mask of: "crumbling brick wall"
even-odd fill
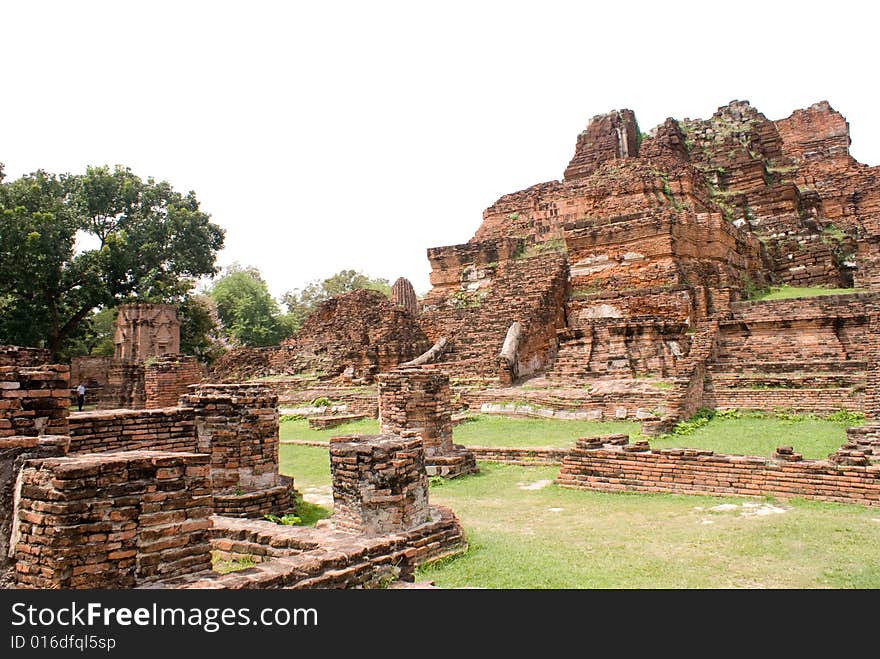
[[[518,355],[518,374],[524,377],[550,366],[557,352],[556,332],[565,326],[565,303],[568,293],[568,269],[564,254],[552,251],[510,259],[511,243],[505,239],[493,242],[461,245],[443,248],[443,258],[429,250],[435,287],[424,300],[419,321],[432,342],[446,336],[449,344],[439,361],[453,376],[497,378],[498,374],[498,357],[510,326],[517,321],[523,326],[523,336]],[[505,260],[484,264],[480,261],[494,254],[508,256]]]
[[[195,357],[182,355],[165,355],[148,360],[145,364],[144,384],[145,394],[145,405],[146,409],[169,407],[176,405],[180,397],[187,393],[188,386],[199,382],[201,378],[201,369]]]
[[[0,345],[0,366],[18,366],[22,367],[37,366],[51,362],[51,352],[47,349],[23,347],[12,345]]]
[[[670,449],[652,450],[646,441],[630,444],[627,435],[613,435],[603,437],[579,439],[576,445],[564,458],[557,482],[564,487],[610,491],[666,492],[684,494],[800,497],[820,500],[876,506],[880,505],[880,465],[871,465],[862,457],[859,464],[841,464],[828,460],[803,460],[788,449],[778,451],[774,458],[751,456],[716,454],[711,451],[694,449]]]
[[[28,435],[33,436],[43,434],[63,435],[68,433],[69,397],[69,365],[45,365],[37,366],[0,366],[0,437],[7,437],[15,435]]]
[[[19,437],[0,438],[0,583],[3,583],[3,575],[8,566],[10,557],[10,538],[13,516],[16,482],[21,468],[26,460],[47,457],[60,457],[65,454],[68,437],[45,435],[40,437]]]
[[[25,588],[130,588],[162,579],[211,569],[209,531],[212,512],[209,455],[142,451],[31,460],[25,463],[20,475],[20,495],[16,511],[17,529],[13,530],[18,539],[15,550],[17,584]]]
[[[393,434],[367,437],[339,438],[330,443],[330,463],[333,486],[334,508],[332,520],[338,530],[356,534],[377,535],[403,532],[429,521],[428,486],[424,458],[424,448],[418,438],[402,438]]]

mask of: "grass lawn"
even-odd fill
[[[824,459],[844,443],[846,428],[855,424],[844,421],[831,421],[802,417],[792,420],[746,415],[738,419],[714,418],[705,426],[688,435],[674,435],[648,439],[653,448],[697,448],[736,454],[770,456],[778,446],[789,445],[809,459]],[[604,422],[477,415],[474,420],[454,426],[453,438],[456,443],[473,446],[564,447],[573,445],[576,438],[626,432],[634,439],[639,435],[639,424],[629,421],[616,421]],[[281,424],[281,438],[327,441],[333,436],[357,433],[378,434],[378,422],[374,419],[367,419],[320,431],[310,429],[306,420],[287,421]]]
[[[486,415],[477,415],[474,420],[457,425],[453,430],[453,439],[457,444],[489,446],[533,446],[564,447],[572,445],[578,437],[618,433],[639,434],[638,423],[615,421],[611,422],[579,421]],[[319,431],[310,429],[307,420],[284,421],[280,428],[280,438],[319,441],[329,441],[330,437],[357,433],[378,434],[379,428],[377,419],[366,419],[342,425],[332,429]]]
[[[455,426],[453,430],[453,441],[458,444],[477,446],[544,447],[565,447],[574,445],[576,438],[619,433],[625,433],[635,437],[639,432],[639,424],[631,421],[614,421],[606,422],[518,417],[508,417],[497,415],[477,415],[473,420]]]
[[[865,292],[865,289],[846,288],[802,287],[796,287],[782,286],[780,287],[773,287],[769,292],[754,298],[755,300],[766,301],[818,296],[831,295],[849,294],[861,292]]]
[[[318,441],[328,441],[332,437],[351,434],[379,434],[379,425],[377,419],[366,418],[362,420],[344,424],[331,429],[323,430],[315,430],[310,428],[307,419],[285,421],[280,424],[280,439],[284,440],[291,439]]]
[[[552,484],[557,467],[522,467],[480,462],[481,474],[456,479],[431,488],[431,502],[450,506],[460,516],[471,546],[464,556],[421,569],[416,577],[434,580],[442,587],[473,586],[495,588],[746,588],[880,587],[880,510],[855,506],[796,500],[773,504],[785,512],[743,515],[753,509],[741,505],[767,502],[733,497],[599,493],[564,489]],[[295,476],[298,488],[330,486],[328,454],[323,448],[286,445],[281,447],[281,471]],[[732,510],[713,511],[709,509],[724,503],[737,504]],[[539,489],[521,489],[541,481],[552,481]]]
[[[738,419],[713,419],[706,425],[687,435],[669,435],[659,438],[648,438],[652,448],[695,448],[712,450],[718,453],[732,453],[746,455],[770,456],[778,446],[792,446],[807,459],[823,459],[836,450],[846,441],[845,429],[857,423],[804,418],[786,420],[770,417],[758,418],[745,416]]]

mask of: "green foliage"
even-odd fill
[[[468,293],[464,291],[458,291],[450,295],[449,299],[449,303],[453,308],[457,309],[476,308],[480,306],[488,293],[482,292]]]
[[[754,299],[760,299],[768,294],[769,288],[764,284],[754,281],[747,275],[745,275],[742,281],[745,298],[749,300]]]
[[[324,280],[315,280],[306,285],[303,289],[296,289],[284,293],[281,298],[282,302],[287,308],[287,323],[293,333],[300,328],[310,314],[324,301],[333,297],[359,289],[376,290],[386,295],[390,295],[391,286],[387,279],[379,278],[371,278],[358,271],[349,269],[340,271]]]
[[[428,478],[429,486],[433,488],[445,486],[447,480],[442,477],[437,475],[433,475]]]
[[[676,424],[672,430],[672,434],[677,435],[688,435],[705,426],[709,423],[714,416],[714,412],[704,408],[699,410],[696,414],[689,419],[680,421]]]
[[[89,167],[84,175],[57,175],[39,171],[0,186],[0,343],[48,347],[56,356],[71,349],[69,343],[83,337],[89,317],[100,307],[110,308],[124,301],[177,302],[192,288],[195,278],[215,274],[215,254],[223,246],[224,232],[201,211],[194,193],[180,194],[167,183],[141,179],[126,168]]]
[[[827,421],[846,423],[856,425],[863,424],[865,421],[865,414],[861,412],[857,412],[846,410],[839,410],[830,414],[825,417]]]
[[[224,560],[218,557],[220,552],[212,551],[212,565],[213,571],[222,574],[242,570],[253,567],[257,564],[253,557],[247,556],[243,556],[233,559]]]
[[[181,323],[180,332],[180,350],[182,354],[195,356],[202,362],[210,364],[223,353],[224,349],[216,303],[210,296],[201,294],[189,294],[178,306],[178,317]]]
[[[265,514],[263,518],[274,523],[281,525],[302,525],[302,519],[298,516],[287,514],[280,516],[273,514]]]
[[[314,407],[328,407],[332,406],[331,400],[326,397],[322,396],[316,398],[311,401],[311,405]]]
[[[236,264],[227,269],[227,273],[215,282],[208,293],[216,306],[222,332],[231,341],[250,347],[276,345],[290,334],[290,328],[282,317],[277,304],[270,294],[268,287],[257,269]]]

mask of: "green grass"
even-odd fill
[[[453,439],[455,443],[475,446],[500,446],[521,447],[525,446],[546,447],[564,447],[573,445],[577,438],[617,433],[638,434],[639,427],[638,423],[627,421],[616,421],[606,422],[518,417],[509,417],[494,415],[476,415],[475,420],[456,425],[453,430]]]
[[[799,417],[793,420],[776,418],[769,415],[746,415],[737,419],[713,418],[708,424],[688,435],[673,435],[648,439],[653,448],[694,448],[712,450],[718,453],[770,456],[778,446],[789,445],[808,459],[824,459],[844,443],[846,428],[857,424],[851,421],[832,421]],[[581,421],[488,415],[477,415],[473,420],[454,426],[452,439],[459,444],[474,446],[547,447],[562,448],[573,445],[577,438],[619,433],[629,434],[634,441],[639,435],[639,424],[632,421]],[[378,434],[378,420],[367,419],[323,431],[310,430],[306,420],[287,421],[281,424],[281,438],[327,441],[333,436],[357,433]],[[315,448],[319,453],[325,449]]]
[[[616,494],[568,490],[552,485],[531,492],[520,489],[520,484],[555,478],[556,470],[481,463],[481,475],[456,479],[431,492],[432,501],[452,507],[463,521],[471,547],[463,557],[419,570],[417,578],[434,580],[442,587],[476,586],[494,588],[749,588],[880,587],[880,556],[875,549],[880,538],[879,511],[858,507],[796,500],[780,504],[789,509],[783,514],[743,517],[737,511],[715,512],[707,510],[724,502],[741,503],[746,499],[671,495]]]
[[[212,570],[220,574],[224,574],[249,568],[255,566],[256,562],[251,558],[246,556],[236,559],[225,560],[220,558],[218,552],[212,551]]]
[[[315,430],[310,428],[307,419],[302,419],[283,421],[280,425],[280,439],[285,440],[292,439],[316,441],[328,441],[332,437],[351,434],[378,434],[379,430],[378,420],[369,418],[344,424],[331,429],[323,430]]]
[[[794,500],[778,504],[788,509],[783,514],[742,517],[741,510],[718,512],[708,509],[721,504],[754,501],[740,498],[650,494],[617,494],[570,490],[551,484],[541,489],[523,490],[520,486],[556,478],[557,467],[523,467],[480,462],[481,474],[458,478],[431,488],[431,502],[452,507],[464,524],[470,547],[465,555],[419,569],[416,578],[434,580],[440,587],[540,588],[880,588],[880,511],[865,507]],[[317,447],[282,445],[282,472],[296,476],[297,485],[329,486],[328,451]]]
[[[651,448],[696,448],[710,450],[720,453],[731,453],[747,455],[770,456],[778,446],[792,446],[807,459],[823,459],[840,447],[846,439],[845,428],[853,426],[852,422],[802,418],[789,420],[767,417],[760,418],[756,415],[735,419],[713,419],[706,425],[687,435],[668,435],[658,438],[649,438]]]
[[[769,292],[759,295],[753,299],[760,301],[780,300],[787,299],[831,295],[836,295],[857,293],[866,291],[865,289],[847,288],[802,287],[796,287],[782,286],[772,288]]]

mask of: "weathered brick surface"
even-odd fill
[[[145,405],[145,367],[142,361],[123,361],[115,359],[111,363],[106,386],[102,391],[97,403],[98,409],[142,409]]]
[[[196,437],[193,410],[174,407],[161,409],[145,410],[117,410],[74,413],[69,419],[70,435],[70,453],[74,454],[140,450],[199,452],[199,447]]]
[[[475,458],[463,447],[452,444],[452,408],[449,376],[439,370],[416,367],[407,367],[380,374],[378,379],[380,428],[382,433],[419,438],[423,443],[428,474],[452,477],[476,471]]]
[[[115,349],[114,359],[126,361],[140,361],[165,354],[175,354],[180,352],[180,323],[177,316],[177,310],[174,305],[137,303],[122,305],[118,308],[114,339]]]
[[[214,517],[212,546],[221,558],[250,558],[258,563],[246,571],[224,574],[197,575],[167,580],[160,587],[183,588],[239,589],[245,588],[288,589],[323,588],[383,588],[396,579],[411,581],[414,569],[421,564],[462,551],[467,547],[462,527],[452,510],[439,506],[431,506],[430,521],[399,533],[368,537],[331,529],[276,525],[263,521]]]
[[[521,377],[548,368],[557,352],[557,331],[565,326],[564,304],[568,293],[568,273],[565,255],[553,251],[513,258],[513,243],[504,239],[487,244],[461,245],[443,248],[443,259],[429,249],[434,287],[423,301],[419,321],[433,342],[445,336],[449,343],[438,362],[440,367],[454,376],[498,378],[498,357],[510,326],[517,321],[523,326],[523,339],[519,347],[517,371]],[[493,264],[481,261],[494,255],[506,258]]]
[[[557,482],[564,487],[610,491],[666,492],[691,494],[798,497],[875,506],[880,505],[880,465],[869,465],[862,454],[864,464],[854,465],[839,464],[828,460],[803,460],[789,450],[779,450],[775,459],[753,456],[715,454],[711,451],[692,449],[671,449],[651,450],[647,442],[630,444],[625,434],[580,440],[564,458]]]
[[[36,366],[0,366],[0,438],[16,435],[68,434],[67,418],[69,414],[69,365],[44,365]],[[25,361],[29,361],[32,356],[28,356]]]
[[[259,516],[263,514],[288,512],[291,508],[292,480],[278,473],[279,427],[277,397],[260,385],[203,384],[190,386],[189,393],[181,397],[181,407],[192,415],[195,425],[198,451],[210,454],[211,475],[216,499],[223,504],[223,514],[239,516]],[[258,509],[264,503],[272,507],[268,509]]]
[[[16,480],[22,465],[26,460],[47,457],[60,457],[65,454],[68,438],[48,435],[39,437],[27,436],[0,438],[0,582],[8,566],[10,558],[10,535],[13,517]]]
[[[33,348],[10,345],[0,345],[0,366],[12,366],[31,367],[49,363],[51,359],[51,352],[47,349]]]
[[[187,386],[198,383],[201,379],[201,369],[195,357],[182,355],[165,355],[148,360],[145,364],[144,384],[145,392],[145,407],[149,409],[168,407],[176,405],[180,397],[187,393]]]
[[[212,500],[208,455],[138,451],[62,458],[37,459],[26,462],[21,472],[21,487],[16,514],[18,539],[15,549],[17,584],[26,588],[128,588],[160,579],[211,569],[209,534]]]
[[[333,485],[334,509],[332,520],[338,530],[356,534],[379,535],[402,532],[428,522],[428,483],[425,468],[425,451],[419,438],[403,438],[393,435],[337,437],[330,443],[330,465]]]

